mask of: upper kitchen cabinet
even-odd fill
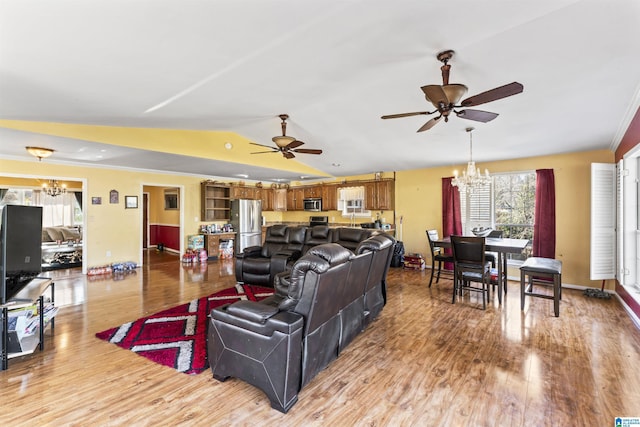
[[[304,189],[300,187],[296,188],[290,188],[287,192],[287,210],[304,210]]]
[[[395,180],[381,180],[379,181],[373,181],[365,183],[365,208],[369,210],[393,210],[395,203]]]
[[[256,199],[256,187],[240,186],[231,186],[231,199]]]
[[[262,207],[262,211],[270,211],[274,210],[273,207],[273,189],[267,188],[257,188],[255,193],[256,199],[260,199],[262,201],[261,205]]]
[[[272,206],[274,211],[287,211],[287,189],[283,188],[272,189],[273,193],[273,204]]]
[[[322,196],[322,186],[320,185],[316,185],[318,186],[314,186],[304,187],[304,198],[321,198]]]
[[[337,192],[338,186],[334,184],[326,184],[322,186],[321,194],[322,202],[322,208],[324,211],[333,210],[337,210],[337,202],[338,196]]]

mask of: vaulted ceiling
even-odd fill
[[[348,175],[464,164],[469,156],[468,126],[474,126],[474,159],[478,162],[599,149],[615,149],[640,103],[640,2],[633,0],[440,1],[272,0],[138,0],[134,1],[2,0],[0,10],[0,158],[28,159],[24,146],[37,144],[57,151],[47,162],[91,164],[271,181]],[[494,121],[482,123],[455,117],[424,132],[416,132],[433,114],[381,121],[381,115],[434,110],[420,88],[427,84],[442,84],[438,51],[454,49],[450,82],[466,84],[469,96],[515,81],[523,84],[525,92],[473,108],[500,113]],[[322,149],[323,155],[300,154],[289,161],[277,153],[249,154],[261,150],[250,142],[273,146],[272,137],[281,134],[279,114],[289,113],[287,134],[305,142],[304,148]]]

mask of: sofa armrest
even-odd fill
[[[227,312],[236,316],[253,322],[264,323],[271,317],[278,312],[278,308],[276,307],[263,304],[253,304],[253,301],[247,301],[243,300],[230,305],[227,310]]]
[[[287,270],[277,274],[274,279],[274,284],[275,294],[282,297],[288,297],[288,291],[290,282],[291,270]]]
[[[220,322],[247,330],[265,336],[271,336],[275,331],[286,334],[290,334],[303,327],[303,320],[302,316],[296,313],[284,311],[279,311],[278,308],[254,301],[238,301],[238,302],[221,306],[216,308],[211,311],[211,319],[215,322]],[[266,313],[262,310],[274,310],[274,313],[269,317],[265,317],[264,321],[258,321],[250,320],[251,317],[258,319]],[[232,305],[243,303],[238,309],[229,309]]]
[[[249,246],[251,247],[247,247],[243,250],[244,251],[237,254],[236,253],[236,257],[242,258],[245,257],[249,258],[250,257],[257,257],[261,256],[262,251],[262,247],[260,246]]]
[[[286,257],[289,260],[297,260],[302,254],[300,250],[281,250],[277,252],[272,256],[282,257]]]

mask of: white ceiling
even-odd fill
[[[0,5],[0,119],[131,127],[231,131],[260,144],[272,144],[271,137],[280,133],[279,113],[290,114],[287,134],[307,143],[301,148],[320,148],[323,156],[299,154],[295,160],[334,176],[463,164],[469,159],[469,140],[464,128],[474,125],[474,160],[479,162],[616,147],[639,103],[640,73],[640,3],[636,0],[435,1],[419,0],[247,0],[1,0]],[[40,145],[58,150],[51,162],[89,161],[80,154],[109,148],[111,155],[91,164],[149,169],[233,177],[242,172],[257,180],[297,179],[295,173],[274,169],[270,159],[280,154],[263,154],[264,168],[109,146],[102,143],[0,128],[0,158],[26,158],[25,145]],[[431,116],[419,116],[381,121],[380,115],[431,110],[419,87],[428,84],[442,84],[437,53],[448,48],[457,51],[451,62],[451,82],[467,84],[470,96],[517,80],[524,85],[524,93],[476,107],[501,114],[496,120],[485,124],[454,117],[426,132],[416,132]]]

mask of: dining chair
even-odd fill
[[[491,262],[492,266],[492,268],[496,268],[496,263],[497,257],[495,253],[493,252],[487,252],[485,256],[486,259]],[[485,237],[490,238],[502,238],[503,234],[503,230],[493,230]]]
[[[451,240],[454,262],[454,286],[452,303],[455,304],[457,295],[463,296],[464,290],[482,293],[483,309],[486,309],[486,303],[489,298],[489,291],[491,275],[491,263],[485,259],[485,237],[460,236],[452,235]]]
[[[440,247],[436,247],[434,242],[439,240],[439,235],[437,229],[427,229],[426,233],[428,240],[431,253],[431,274],[429,283],[429,287],[431,287],[433,279],[435,267],[435,262],[438,261],[438,268],[436,280],[436,283],[438,283],[443,263],[452,263],[454,262],[452,254],[448,254],[444,252],[444,248]]]

